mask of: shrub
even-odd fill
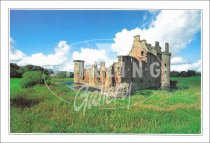
[[[10,63],[10,77],[13,78],[21,78],[22,77],[22,73],[20,68],[17,64],[13,63]]]
[[[44,84],[44,82],[45,80],[48,84],[49,82],[49,76],[42,73],[43,72],[37,71],[28,71],[24,73],[22,77],[23,77],[22,79],[21,86],[25,88],[28,88],[38,84]]]

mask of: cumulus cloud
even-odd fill
[[[185,59],[181,57],[175,57],[171,58],[171,65],[178,65],[183,64],[187,64],[191,63],[189,59]]]
[[[149,25],[146,29],[145,26],[141,26],[142,28],[137,27],[137,28],[131,30],[123,29],[119,32],[115,34],[114,43],[108,48],[96,48],[98,49],[88,47],[82,48],[78,51],[74,51],[72,55],[69,54],[70,49],[70,45],[65,41],[60,41],[54,49],[53,53],[48,55],[41,53],[36,53],[29,56],[26,55],[21,51],[15,48],[15,42],[11,37],[10,42],[10,61],[18,64],[19,65],[25,65],[30,64],[42,66],[48,68],[52,68],[60,70],[73,70],[73,64],[72,60],[84,60],[86,65],[90,65],[96,62],[105,61],[107,66],[111,65],[116,59],[113,57],[110,58],[110,55],[127,55],[132,47],[133,40],[133,36],[140,35],[140,39],[146,39],[148,43],[154,45],[155,41],[159,41],[162,48],[164,48],[164,43],[167,42],[170,44],[170,50],[172,54],[171,65],[172,63],[171,69],[179,71],[184,70],[193,69],[199,71],[201,66],[201,61],[195,62],[197,63],[192,63],[188,60],[181,57],[176,57],[176,53],[184,48],[192,41],[195,34],[200,31],[200,17],[200,11],[178,10],[165,10],[161,11],[149,11],[156,16],[151,19],[145,15],[144,20],[150,21]]]
[[[14,39],[10,37],[10,61],[12,62],[16,62],[14,63],[18,62],[25,57],[25,55],[22,51],[15,49],[15,43]]]
[[[66,41],[60,41],[54,49],[54,52],[51,54],[45,55],[47,54],[40,53],[36,53],[29,56],[26,56],[23,52],[19,50],[14,47],[14,41],[11,37],[10,47],[10,62],[12,62],[16,63],[21,66],[30,64],[35,65],[42,66],[42,67],[54,69],[59,70],[72,70],[73,68],[72,64],[72,60],[69,59],[70,55],[69,53],[70,49],[70,47],[67,43]]]
[[[54,50],[54,53],[52,54],[46,55],[42,53],[39,53],[33,54],[30,56],[28,56],[22,59],[19,63],[21,65],[31,64],[35,65],[44,66],[56,66],[63,65],[66,61],[68,58],[68,54],[70,53],[68,53],[70,49],[69,45],[65,42],[67,41],[60,41],[57,45]]]
[[[199,31],[200,31],[201,21],[200,11],[180,10],[163,10],[158,13],[158,14],[155,20],[152,21],[147,29],[146,28],[142,29],[137,27],[137,28],[130,30],[124,29],[121,31],[115,34],[114,42],[112,46],[112,50],[118,54],[123,55],[127,55],[130,50],[132,46],[133,40],[133,36],[138,35],[140,35],[141,39],[146,39],[149,44],[150,42],[153,46],[155,42],[155,41],[159,41],[162,48],[164,48],[164,43],[167,42],[170,44],[170,50],[174,56],[178,51],[179,51],[187,46],[192,40],[194,35]]]
[[[100,61],[106,58],[105,50],[101,50],[88,48],[80,48],[82,49],[78,52],[79,51],[75,51],[73,54],[73,59],[76,60],[83,60],[88,64],[92,64],[96,61]]]
[[[95,62],[100,63],[98,62],[104,61],[106,64],[106,66],[109,66],[113,63],[114,59],[110,58],[109,57],[107,54],[108,52],[106,50],[102,49],[85,48],[84,48],[80,48],[82,49],[79,51],[77,51],[73,52],[72,57],[73,55],[73,60],[83,60],[85,61],[85,65],[88,66],[92,65]]]
[[[185,59],[181,57],[173,57],[171,60],[171,71],[183,71],[192,70],[199,71],[200,73],[201,69],[201,60],[198,60],[198,61],[194,63],[187,59]]]

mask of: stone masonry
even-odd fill
[[[166,89],[170,89],[170,60],[171,54],[169,51],[169,44],[165,42],[165,51],[163,52],[161,51],[161,47],[159,46],[159,42],[155,42],[155,45],[153,46],[146,41],[140,39],[140,35],[136,35],[134,38],[133,45],[128,55],[122,55],[118,56],[118,61],[114,63],[108,68],[105,67],[105,62],[100,62],[100,68],[97,67],[97,63],[95,63],[89,68],[84,68],[85,61],[79,60],[74,60],[74,82],[77,83],[87,84],[88,85],[99,89],[106,94],[111,94],[117,96],[120,94],[125,95],[130,91],[132,93],[137,90],[142,89],[157,88]]]

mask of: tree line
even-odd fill
[[[33,71],[38,71],[45,74],[45,75],[59,78],[73,78],[74,76],[73,72],[60,71],[55,73],[55,72],[52,71],[54,70],[46,69],[45,69],[40,66],[30,65],[22,66],[18,66],[18,65],[14,63],[10,63],[10,77],[13,78],[22,78],[24,73],[26,72]]]
[[[197,76],[201,76],[201,73],[199,72],[197,72],[193,70],[190,70],[186,71],[180,71],[182,72],[175,71],[171,71],[170,74],[171,77],[186,77]]]
[[[49,76],[52,75],[54,76],[52,77],[63,78],[72,78],[74,77],[74,73],[72,72],[60,71],[56,73],[53,72],[53,71],[49,69],[45,69],[39,66],[31,65],[22,66],[18,66],[18,65],[14,63],[10,63],[10,77],[13,78],[22,78],[23,73],[27,72],[28,71],[39,71]],[[197,72],[193,70],[190,70],[186,71],[180,71],[182,72],[175,71],[171,71],[170,74],[171,77],[184,77],[197,76],[201,76],[201,73],[199,72]]]

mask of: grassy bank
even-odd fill
[[[200,116],[201,112],[201,94],[200,77],[189,77],[183,78],[172,78],[178,81],[178,89],[171,91],[171,92],[159,90],[145,90],[137,91],[134,96],[129,97],[131,98],[113,100],[111,99],[103,99],[111,102],[109,103],[104,102],[97,106],[95,106],[95,102],[101,100],[102,96],[97,96],[91,95],[87,98],[76,98],[76,106],[79,107],[83,105],[79,111],[75,111],[74,104],[76,92],[69,89],[60,82],[65,81],[72,81],[72,79],[53,79],[52,82],[56,83],[49,86],[50,90],[45,86],[40,85],[29,89],[24,89],[20,87],[20,83],[21,79],[11,79],[10,82],[11,105],[10,110],[10,128],[12,133],[148,133],[197,134],[201,132],[201,120]]]

